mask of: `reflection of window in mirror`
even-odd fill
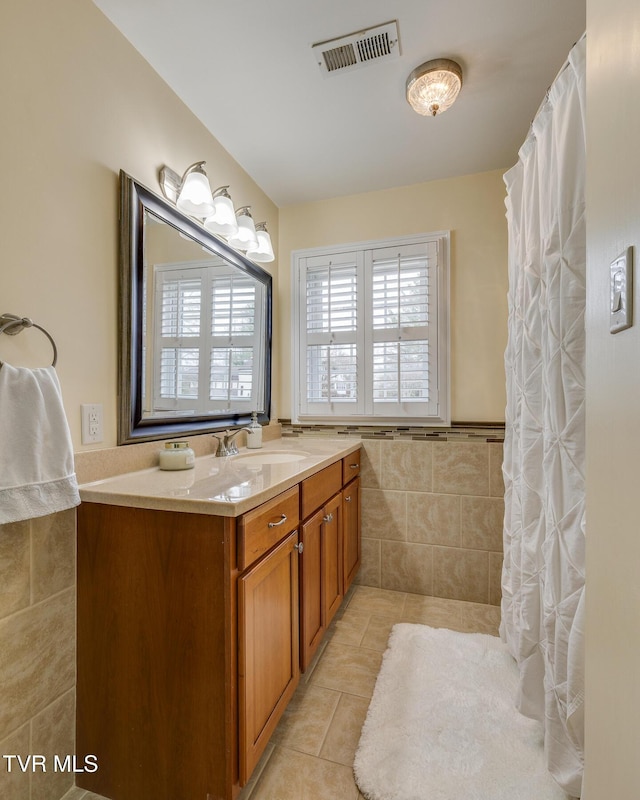
[[[148,225],[154,231],[152,236],[147,235],[143,328],[146,333],[143,360],[143,418],[207,414],[249,412],[260,408],[264,394],[264,374],[260,340],[256,332],[262,330],[264,308],[263,285],[198,244],[163,223]],[[167,262],[168,253],[176,259]]]

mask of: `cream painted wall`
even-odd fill
[[[0,104],[2,123],[0,162],[4,185],[0,198],[1,261],[0,266],[0,311],[30,317],[52,333],[59,349],[58,371],[75,448],[84,449],[80,442],[80,403],[104,403],[105,436],[100,448],[116,444],[117,368],[118,173],[121,168],[159,194],[157,171],[165,163],[179,172],[194,161],[204,159],[213,185],[230,184],[235,205],[251,204],[256,218],[267,220],[274,242],[278,240],[278,211],[270,200],[208,132],[90,0],[25,0],[0,3]],[[0,336],[0,358],[16,365],[39,366],[50,361],[50,345],[37,331],[26,331],[15,337]]]
[[[640,509],[637,501],[640,470],[640,189],[640,7],[636,0],[587,0],[587,341],[587,487],[586,768],[584,800],[636,800],[640,795],[640,577]],[[628,246],[635,246],[634,327],[612,336],[608,331],[609,263]]]
[[[451,229],[451,331],[452,419],[459,421],[504,421],[505,385],[503,358],[506,341],[507,307],[507,246],[504,198],[503,169],[486,173],[280,208],[280,267],[278,295],[282,336],[277,344],[278,359],[282,365],[291,364],[291,317],[291,252],[299,249]],[[278,412],[281,417],[291,417],[291,372],[283,368],[280,375]]]

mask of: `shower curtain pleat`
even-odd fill
[[[586,37],[573,47],[566,67],[555,80],[520,151],[518,163],[505,175],[509,247],[508,345],[505,354],[507,397],[503,472],[505,480],[505,513],[501,635],[518,664],[520,677],[517,706],[523,714],[544,722],[546,763],[558,783],[571,795],[580,797],[583,766],[585,498],[585,275],[586,271],[584,89]]]

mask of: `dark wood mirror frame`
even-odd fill
[[[144,418],[142,408],[143,294],[145,231],[144,218],[146,210],[155,216],[263,285],[265,293],[263,336],[263,348],[264,400],[258,418],[261,423],[269,422],[271,391],[272,316],[272,280],[271,275],[209,232],[197,221],[181,213],[170,203],[137,182],[121,170],[120,177],[120,275],[119,304],[119,395],[118,445],[198,434],[249,424],[251,413],[229,411],[219,414],[175,416]]]

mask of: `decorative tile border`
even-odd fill
[[[317,436],[351,436],[363,439],[398,440],[455,441],[504,442],[504,423],[454,423],[450,427],[390,426],[356,425],[293,424],[290,419],[280,419],[279,422],[282,426],[282,437]]]

